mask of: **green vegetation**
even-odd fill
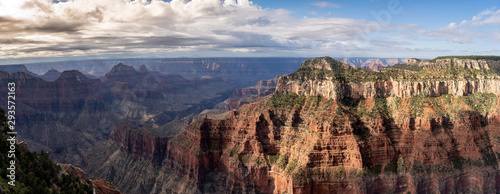
[[[434,62],[438,59],[453,59],[451,58],[464,59],[481,60],[500,60],[500,56],[484,56],[476,55],[473,55],[469,56],[442,56],[434,58],[435,59],[430,60],[430,62]]]
[[[8,173],[7,169],[10,165],[10,159],[7,154],[9,149],[10,144],[7,140],[7,127],[6,122],[5,113],[0,107],[0,125],[1,129],[0,138],[0,165],[0,193],[81,193],[92,193],[92,187],[89,180],[82,180],[75,176],[71,175],[60,175],[61,168],[55,163],[50,160],[47,152],[35,153],[37,152],[31,152],[25,148],[16,144],[15,147],[16,152],[15,167],[15,175],[16,179],[15,186],[8,185],[6,178]],[[2,192],[2,188],[5,190]]]
[[[453,61],[449,64],[442,64],[434,66],[430,64],[422,67],[418,64],[398,63],[392,66],[382,68],[376,72],[369,71],[359,68],[353,68],[341,62],[327,57],[310,59],[304,62],[302,66],[295,72],[286,77],[290,79],[303,81],[310,80],[318,80],[323,81],[328,80],[341,83],[352,82],[385,81],[392,79],[395,80],[420,81],[433,80],[470,80],[478,79],[478,76],[500,75],[500,56],[450,56],[448,57],[439,57],[430,61],[430,63],[434,63],[438,59],[446,58],[481,59],[488,60],[489,69],[481,69],[465,68],[453,65]],[[417,59],[418,62],[422,61]]]
[[[275,94],[271,97],[271,101],[272,103],[275,108],[291,108],[295,107],[297,109],[295,110],[300,110],[304,104],[306,99],[306,97],[304,96],[300,96],[294,93],[290,94]]]
[[[389,117],[390,115],[389,109],[387,103],[387,99],[385,98],[375,98],[375,104],[372,109],[371,112],[372,112],[371,115],[374,115],[379,114],[385,117]]]
[[[391,113],[392,114],[398,113],[400,110],[401,106],[402,98],[398,97],[393,97],[392,99],[391,97],[388,103],[388,106],[389,110]]]
[[[312,58],[305,61],[303,63],[304,66],[307,67],[315,66],[316,64],[320,64],[324,60],[328,63],[326,64],[330,64],[330,68],[334,69],[341,68],[345,67],[347,65],[342,62],[334,59],[330,57],[318,57],[316,58]]]
[[[445,95],[441,95],[440,97],[445,104],[449,106],[452,105],[452,101],[454,97],[453,95],[449,94],[443,94]]]
[[[344,98],[339,100],[341,104],[352,110],[356,108],[361,101],[363,100],[362,98],[358,99],[354,99],[350,97],[346,97]]]
[[[488,151],[483,153],[483,160],[485,164],[486,165],[494,167],[496,169],[498,166],[498,162],[497,158],[495,154],[491,148]]]
[[[454,168],[459,170],[463,170],[467,160],[464,158],[459,156],[459,157],[452,158],[451,160]]]
[[[380,174],[382,171],[382,166],[379,164],[375,165],[365,166],[363,169],[364,173],[368,176],[376,176],[380,175]]]
[[[285,169],[288,163],[288,159],[287,155],[279,155],[279,157],[276,163],[276,167],[278,167],[280,169]]]
[[[490,93],[491,94],[477,93],[473,93],[463,97],[463,101],[474,111],[478,113],[484,114],[490,111],[493,106],[497,104],[497,99],[495,95]]]
[[[421,93],[420,95],[411,97],[410,99],[410,103],[409,104],[412,116],[413,117],[419,117],[423,112],[423,107],[424,97]]]
[[[297,166],[297,161],[296,159],[292,159],[288,164],[285,169],[285,173],[290,174],[292,174],[295,169]]]
[[[439,98],[433,97],[428,97],[430,98],[426,98],[430,101],[430,104],[437,115],[433,115],[436,117],[439,117],[447,115],[445,110],[439,101]]]
[[[386,68],[384,69],[389,69],[404,70],[417,72],[422,70],[424,68],[422,67],[421,67],[416,64],[399,63],[398,63],[394,65]]]
[[[412,168],[412,174],[416,174],[423,173],[424,171],[424,169],[422,163],[419,161],[414,161]]]
[[[249,163],[251,161],[252,155],[253,154],[241,154],[240,156],[239,154],[239,158],[241,162],[241,163],[246,164],[244,163]]]
[[[238,146],[234,146],[232,150],[230,152],[230,157],[232,157],[236,155],[239,151],[242,146],[240,145],[236,145]]]
[[[397,173],[397,160],[394,160],[392,161],[385,166],[384,171],[384,172],[389,173]]]
[[[274,165],[277,161],[280,155],[278,154],[274,155],[268,155],[268,158],[270,165]]]
[[[334,167],[335,169],[333,174],[335,178],[340,179],[344,177],[345,177],[346,173],[346,170],[344,166],[342,165]]]
[[[349,67],[345,68],[343,67],[330,70],[321,69],[312,67],[303,67],[288,76],[294,80],[299,80],[303,81],[308,80],[330,80],[335,82],[339,82],[343,83],[348,82],[364,82],[377,80],[380,81],[385,81],[390,80],[391,76],[393,78],[409,76],[412,74],[400,70],[390,69],[383,71],[377,72],[367,71],[363,69],[359,68],[353,68]]]

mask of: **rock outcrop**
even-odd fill
[[[180,132],[173,132],[170,125],[161,126],[148,124],[147,119],[156,121],[169,117],[166,113],[145,117],[139,102],[155,102],[155,107],[150,107],[145,110],[165,109],[154,101],[166,94],[153,91],[179,92],[186,82],[180,81],[167,87],[145,68],[126,77],[124,72],[133,72],[127,67],[120,67],[101,80],[110,90],[114,105],[124,104],[120,110],[122,115],[141,116],[144,120],[123,121],[114,127],[108,139],[84,154],[86,161],[85,169],[92,178],[103,178],[111,181],[121,190],[128,193],[350,193],[419,193],[438,192],[457,193],[474,191],[492,193],[500,191],[500,172],[498,168],[500,153],[500,90],[497,75],[492,71],[495,67],[488,62],[449,59],[416,67],[424,69],[420,72],[392,70],[377,72],[368,72],[329,58],[319,58],[306,61],[297,72],[280,78],[278,82],[272,81],[262,82],[256,87],[234,93],[234,97],[266,94],[275,82],[277,91],[248,104],[238,106],[238,110],[227,113],[224,118],[204,117],[192,123]],[[450,69],[458,71],[459,78],[444,74],[441,78],[433,75]],[[218,71],[222,68],[217,64],[207,63],[205,69],[209,71]],[[67,82],[78,82],[74,75],[68,77]],[[121,80],[120,76],[138,80],[133,82]],[[90,103],[97,111],[100,103]],[[204,83],[198,79],[188,83]],[[406,65],[419,62],[409,60]],[[0,73],[0,77],[13,76]],[[93,83],[91,79],[80,83]],[[77,87],[75,93],[83,89]]]
[[[134,183],[130,175],[115,169],[113,174],[103,173],[129,192],[164,192],[159,185],[168,185],[168,192],[269,193],[404,193],[450,192],[454,193],[475,191],[493,193],[499,191],[500,183],[498,167],[500,152],[500,106],[495,77],[476,77],[472,80],[431,81],[393,81],[389,80],[355,83],[346,80],[337,81],[329,80],[333,85],[327,88],[322,76],[309,75],[317,80],[301,80],[291,75],[280,80],[276,92],[253,103],[244,105],[223,119],[204,118],[188,126],[184,131],[160,144],[155,143],[157,136],[138,128],[125,132],[117,127],[113,133],[118,134],[108,146],[115,147],[115,153],[96,162],[93,171],[107,172],[117,160],[132,167],[136,157],[144,159],[159,171],[154,174],[157,178],[141,177],[139,181],[152,180],[142,187],[150,190],[141,191],[136,187],[126,187]],[[330,59],[321,58],[305,63],[304,68],[334,71],[333,75],[342,78],[342,71],[334,72],[339,68],[347,69],[352,67],[338,63],[330,65]],[[159,150],[166,150],[161,163],[153,162],[155,145],[161,145]],[[130,170],[126,173],[136,174],[140,171]],[[116,177],[124,177],[128,181],[123,182]],[[313,93],[300,91],[318,91]],[[144,168],[129,168],[139,170]],[[168,179],[162,177],[176,177]]]
[[[96,194],[121,194],[121,192],[111,183],[107,181],[100,179],[96,180],[92,180],[92,184],[95,186],[94,190]]]
[[[430,80],[426,81],[384,81],[354,82],[344,83],[333,81],[309,80],[304,81],[298,80],[289,80],[283,78],[278,83],[276,93],[288,94],[293,93],[306,96],[320,96],[331,99],[358,98],[380,98],[395,97],[406,98],[421,95],[428,97],[436,97],[446,94],[450,94],[454,96],[465,96],[474,93],[500,93],[500,79],[495,78],[475,80],[458,80],[434,81]]]
[[[443,77],[424,77],[416,79],[410,75],[406,75],[408,79],[402,78],[397,76],[391,77],[387,80],[380,79],[380,80],[375,79],[367,81],[350,82],[344,81],[338,77],[334,78],[328,77],[325,79],[296,79],[290,76],[282,76],[278,82],[276,92],[284,94],[294,93],[306,96],[320,96],[331,99],[357,98],[380,98],[395,97],[406,98],[421,95],[428,97],[434,97],[449,94],[456,96],[465,96],[472,93],[489,93],[500,94],[500,77],[497,75],[486,75],[461,79],[455,79]],[[443,69],[455,64],[454,67],[466,69],[479,69],[490,70],[485,60],[453,59],[438,59],[435,63],[427,61],[417,61],[417,59],[409,59],[405,63],[414,64],[428,68],[438,68]],[[310,68],[322,71],[332,71],[341,69],[349,69],[350,67],[335,62],[330,58],[317,58],[318,61],[308,60],[301,65],[301,69],[306,69]]]
[[[391,66],[404,61],[406,60],[402,58],[359,58],[353,57],[355,58],[334,58],[337,60],[341,61],[346,64],[348,64],[353,67],[359,67],[369,71],[374,71],[378,69],[377,67],[382,67]]]
[[[46,150],[50,152],[52,159],[62,163],[68,163],[82,167],[87,162],[85,158],[86,153],[94,147],[107,140],[115,125],[125,119],[129,119],[138,125],[161,127],[180,117],[196,114],[226,99],[234,89],[234,85],[223,80],[214,78],[188,80],[179,75],[166,75],[153,71],[146,71],[144,66],[139,72],[130,66],[119,64],[102,79],[92,79],[75,70],[65,71],[54,81],[48,81],[20,72],[11,74],[0,71],[0,83],[5,86],[9,82],[14,82],[16,86],[16,105],[19,136],[19,140],[25,141],[32,151]],[[0,93],[8,94],[7,87],[0,87]],[[0,99],[6,102],[7,95],[3,95]],[[165,135],[170,133],[167,129],[161,133]]]
[[[379,103],[373,99],[365,99],[356,105],[357,113],[352,108],[341,103],[323,98],[276,94],[265,99],[242,107],[224,120],[203,119],[192,124],[182,133],[166,141],[164,160],[160,163],[154,161],[155,137],[146,135],[140,138],[121,138],[127,143],[118,142],[112,143],[121,147],[116,155],[130,153],[158,169],[162,177],[178,177],[176,184],[157,177],[151,180],[148,192],[160,192],[159,185],[168,184],[171,192],[192,191],[193,187],[199,192],[274,193],[303,193],[346,192],[366,193],[423,192],[463,192],[468,190],[495,191],[500,187],[497,170],[499,146],[499,103],[488,109],[487,115],[463,112],[449,117],[437,116],[438,104],[431,104],[437,98],[439,105],[452,114],[456,105],[459,110],[470,110],[460,97],[452,97],[449,103],[438,97],[423,98],[430,101],[430,105],[422,105],[423,113],[417,117],[405,116],[405,112],[411,112],[410,99],[402,99],[396,106],[397,98],[388,98],[387,107],[399,106],[398,109],[383,111]],[[131,176],[141,171],[129,170],[122,172],[115,169],[113,179],[119,187],[125,186],[116,177]],[[107,172],[108,162],[114,164],[114,155],[95,171]],[[293,98],[290,104],[279,104],[287,98]],[[138,134],[148,134],[139,129],[130,129]],[[133,188],[125,191],[136,193],[140,191]],[[123,159],[127,164],[137,159]],[[139,147],[143,150],[138,154],[135,150]],[[131,142],[138,145],[125,145]],[[140,135],[127,135],[133,137]]]
[[[437,59],[434,61],[419,60],[414,58],[413,59],[409,59],[404,62],[404,63],[416,65],[423,67],[435,67],[446,68],[452,65],[463,68],[468,69],[490,69],[488,63],[487,65],[487,60],[481,59],[477,60],[471,59],[460,59],[456,58],[442,59]]]
[[[205,111],[206,114],[225,112],[238,109],[240,106],[254,102],[260,97],[268,95],[274,92],[279,79],[279,75],[274,78],[269,80],[262,80],[258,82],[255,86],[244,88],[236,88],[230,97],[224,101],[218,104],[213,108],[216,110],[209,110]]]
[[[60,76],[61,74],[62,73],[54,69],[51,69],[44,74],[39,77],[47,81],[54,81],[58,79]]]

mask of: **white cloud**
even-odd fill
[[[455,43],[469,43],[473,42],[474,38],[477,34],[476,32],[463,29],[458,27],[456,23],[450,23],[449,25],[438,29],[428,30],[417,30],[418,33],[424,35],[431,37],[443,38],[444,39],[451,41]]]
[[[324,8],[340,8],[340,5],[338,4],[326,2],[322,1],[323,2],[315,2],[311,3],[311,5]]]
[[[471,20],[464,20],[459,24],[460,26],[469,27],[475,27],[487,25],[494,26],[499,26],[500,24],[500,9],[494,10],[496,9],[488,9],[484,11],[474,16],[473,16]]]
[[[291,17],[289,11],[281,9],[264,9],[247,0],[194,0],[190,1],[174,0],[167,2],[155,0],[151,2],[122,0],[77,0],[55,3],[51,0],[30,0],[10,7],[17,13],[31,14],[31,17],[12,16],[0,11],[0,33],[4,36],[0,40],[0,58],[52,57],[116,54],[124,53],[127,57],[130,52],[141,53],[158,53],[162,56],[175,52],[224,52],[231,51],[235,53],[246,52],[266,53],[267,51],[288,50],[306,51],[326,49],[331,52],[341,51],[346,49],[335,48],[334,45],[356,45],[355,42],[362,40],[366,25],[384,27],[376,23],[359,20],[340,18],[308,18],[298,19]]]
[[[488,27],[482,28],[479,27],[486,26],[500,26],[500,10],[491,9],[487,9],[472,17],[471,20],[464,20],[458,24],[454,22],[449,23],[447,26],[441,28],[430,30],[417,30],[418,33],[426,36],[433,37],[442,38],[451,41],[455,43],[472,43],[476,39],[487,39],[496,41],[500,40],[497,29],[494,32],[488,31]]]

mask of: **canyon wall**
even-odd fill
[[[343,77],[330,77],[318,79],[313,76],[305,79],[297,79],[290,76],[282,76],[278,82],[276,88],[276,93],[289,94],[294,93],[306,96],[320,96],[331,99],[356,98],[365,97],[363,98],[396,97],[404,98],[421,95],[428,97],[436,97],[445,94],[450,94],[456,96],[465,96],[472,93],[489,93],[500,94],[500,76],[496,75],[487,75],[470,77],[454,78],[443,76],[429,76],[425,75],[420,77],[405,75],[407,78],[399,76],[390,77],[386,80],[382,79],[375,79],[367,81],[344,81],[353,75],[342,75]],[[485,60],[457,59],[439,59],[435,62],[423,61],[418,61],[415,59],[410,59],[405,62],[411,65],[415,65],[437,71],[451,67],[455,68],[481,70],[488,70],[490,69]],[[348,69],[352,68],[345,64],[338,66],[327,59],[323,58],[319,58],[317,62],[304,62],[299,70],[304,69],[316,69],[322,71],[330,71]]]
[[[398,81],[394,80],[384,81],[358,82],[354,82],[344,83],[336,81],[324,80],[308,80],[304,81],[298,80],[289,80],[285,77],[279,80],[276,89],[276,93],[289,94],[294,93],[306,96],[320,96],[331,99],[341,99],[349,97],[354,98],[365,97],[363,98],[395,97],[406,98],[421,95],[428,97],[436,97],[445,94],[450,94],[454,96],[465,96],[472,93],[489,93],[500,94],[500,79],[496,78],[487,78],[476,80],[455,80],[435,81],[431,80],[423,81]]]
[[[87,157],[90,165],[86,167],[91,174],[108,178],[123,191],[133,193],[347,193],[451,193],[472,192],[495,193],[500,191],[500,173],[498,169],[500,154],[500,95],[496,75],[488,75],[468,79],[452,80],[424,77],[429,80],[418,81],[395,79],[352,82],[344,75],[340,76],[343,80],[314,79],[315,75],[303,80],[292,76],[285,76],[278,81],[276,92],[252,103],[246,104],[220,118],[206,116],[191,124],[178,134],[169,136],[162,136],[147,128],[135,127],[116,127],[112,133],[111,140]],[[341,63],[332,64],[322,58],[302,64],[304,68],[334,71],[351,67]],[[459,68],[475,69],[476,65],[472,63]],[[368,76],[378,76],[383,74],[372,72]],[[486,68],[478,63],[478,68]]]

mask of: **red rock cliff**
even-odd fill
[[[330,98],[327,93],[309,94],[296,92],[293,87],[317,87],[309,85],[293,86],[292,90],[280,90],[251,104],[244,105],[224,119],[219,120],[206,118],[193,123],[179,134],[167,140],[166,147],[164,143],[158,144],[165,152],[161,164],[155,163],[166,174],[171,173],[188,179],[179,179],[175,187],[168,187],[173,192],[183,192],[192,182],[197,192],[237,193],[418,193],[443,192],[447,193],[474,192],[494,193],[500,191],[500,172],[498,168],[500,152],[500,109],[499,94],[491,90],[464,90],[463,96],[448,92],[434,95],[385,95],[355,95],[357,91],[383,93],[388,81],[370,89],[345,81],[343,86],[351,84],[352,91],[341,98]],[[122,146],[121,150],[149,160],[155,155],[157,136],[143,130],[125,130],[117,127],[111,138]],[[156,185],[171,184],[159,181]],[[476,86],[467,82],[468,87]],[[403,88],[400,93],[408,92]]]

